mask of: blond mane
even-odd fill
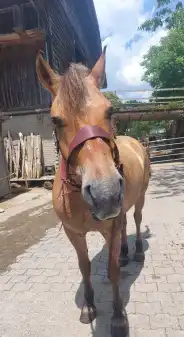
[[[83,107],[86,100],[87,94],[87,90],[84,79],[88,76],[90,70],[81,64],[77,64],[71,63],[68,69],[67,70],[61,77],[59,88],[57,96],[58,102],[59,103],[63,106],[64,110],[70,112],[76,110],[80,111]]]

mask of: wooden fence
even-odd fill
[[[27,180],[28,179],[37,179],[42,176],[43,168],[43,159],[42,144],[42,140],[40,135],[35,135],[31,134],[28,136],[23,136],[22,133],[19,133],[19,139],[13,141],[9,131],[8,136],[4,138],[4,145],[7,164],[8,164],[9,174],[15,178],[19,179],[20,178]]]

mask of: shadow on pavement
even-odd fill
[[[57,218],[54,212],[53,213],[52,205],[49,203],[21,213],[15,216],[10,218],[6,221],[0,224],[0,274],[9,269],[10,265],[16,262],[16,258],[23,253],[29,248],[33,245],[40,242],[40,240],[45,234],[48,229],[55,227],[57,222]]]
[[[91,276],[93,287],[95,294],[95,302],[97,309],[97,316],[96,320],[91,325],[92,337],[110,337],[110,325],[112,313],[112,297],[111,284],[107,278],[107,274],[108,252],[105,245],[104,245],[101,251],[93,258],[92,263],[92,276]],[[132,259],[134,252],[135,239],[136,235],[128,235],[129,251],[130,261],[127,267],[121,269],[121,274],[120,289],[121,295],[123,299],[125,311],[126,314],[126,307],[129,302],[130,296],[130,289],[133,284],[140,274],[143,267],[145,263],[135,263]],[[78,290],[76,294],[75,301],[77,306],[81,309],[83,302],[83,284],[81,283]],[[148,239],[151,235],[148,228],[144,234],[143,232],[143,241],[144,251],[147,251],[149,247]],[[132,336],[128,333],[127,337],[131,337]],[[80,311],[79,316],[80,318]]]
[[[184,191],[184,165],[178,166],[160,166],[160,168],[154,169],[154,164],[152,167],[152,175],[151,182],[154,186],[153,192],[149,193],[152,195],[154,199],[158,199],[168,197],[178,196],[183,195]]]

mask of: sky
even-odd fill
[[[137,30],[140,24],[147,19],[151,18],[154,12],[156,4],[156,0],[94,0],[97,15],[103,44],[107,44],[107,60],[106,69],[108,84],[108,90],[116,90],[118,94],[125,96],[125,94],[120,91],[126,89],[137,90],[149,88],[149,84],[141,80],[144,70],[140,65],[144,54],[149,50],[150,46],[158,44],[161,37],[165,36],[167,32],[161,28],[153,33],[141,32]],[[128,94],[128,97],[134,98],[135,94]]]

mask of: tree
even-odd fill
[[[105,97],[110,101],[112,105],[115,110],[120,108],[124,105],[123,104],[121,100],[117,95],[115,92],[110,91],[108,92],[104,92]],[[117,134],[120,135],[124,134],[128,126],[128,121],[126,122],[122,122],[118,119],[116,117],[112,117],[114,118],[114,122]]]
[[[128,135],[136,137],[146,136],[150,134],[150,131],[154,129],[156,130],[162,128],[167,128],[168,122],[169,121],[122,121],[118,119],[115,120],[116,124],[116,130],[118,135],[122,135],[126,133]],[[124,102],[126,103],[122,103],[121,99],[117,96],[115,92],[105,92],[104,94],[109,100],[114,108],[114,109],[118,109],[122,107],[125,109],[127,106],[130,107],[131,103],[134,104],[139,102],[135,100],[131,100]]]
[[[131,136],[135,136],[136,138],[144,136],[149,136],[152,131],[156,131],[160,129],[162,129],[166,130],[169,124],[169,122],[167,121],[133,121],[129,123],[128,129],[126,132],[127,135]]]
[[[162,88],[166,87],[170,88],[177,87],[184,87],[184,7],[182,1],[164,0],[157,0],[157,8],[152,19],[144,22],[139,29],[146,31],[154,31],[160,27],[166,27],[169,31],[167,37],[163,38],[159,47],[157,46],[151,47],[149,51],[145,56],[142,64],[145,68],[145,73],[143,79],[150,83],[153,88]],[[176,137],[184,136],[184,120],[172,122],[169,129],[169,134]],[[169,92],[164,92],[164,96],[184,96],[184,91],[171,91]],[[158,92],[157,96],[162,96],[162,94]],[[154,92],[152,96],[156,96]]]
[[[169,88],[180,87],[184,86],[184,29],[172,29],[166,37],[162,38],[159,46],[152,46],[149,50],[147,54],[143,57],[143,61],[141,64],[145,69],[143,80],[147,81],[154,88]],[[180,96],[183,92],[178,92]],[[177,92],[174,93],[177,94]]]
[[[104,93],[105,97],[110,101],[114,109],[118,109],[118,108],[122,107],[122,102],[120,98],[119,98],[115,92],[111,91],[107,91],[105,92]]]
[[[168,29],[175,28],[181,28],[183,27],[184,19],[184,9],[182,1],[164,0],[157,0],[157,7],[153,18],[149,20],[146,20],[139,28],[140,30],[149,31],[154,31],[159,27],[164,27]],[[173,2],[176,2],[175,6],[173,7],[172,8]]]
[[[166,37],[162,38],[159,46],[152,46],[144,57],[143,60],[142,65],[145,69],[143,80],[147,81],[154,88],[179,88],[184,87],[184,28],[172,28],[168,33]],[[177,137],[184,136],[184,120],[173,122],[173,135]],[[184,96],[184,90],[178,91],[174,91],[160,92],[157,93],[153,92],[153,96],[162,96],[167,97],[171,96],[175,97],[180,96],[180,97]],[[175,104],[175,102],[171,102],[169,99],[170,104]],[[181,102],[181,98],[177,98],[180,100]],[[172,101],[177,100],[176,98]]]

